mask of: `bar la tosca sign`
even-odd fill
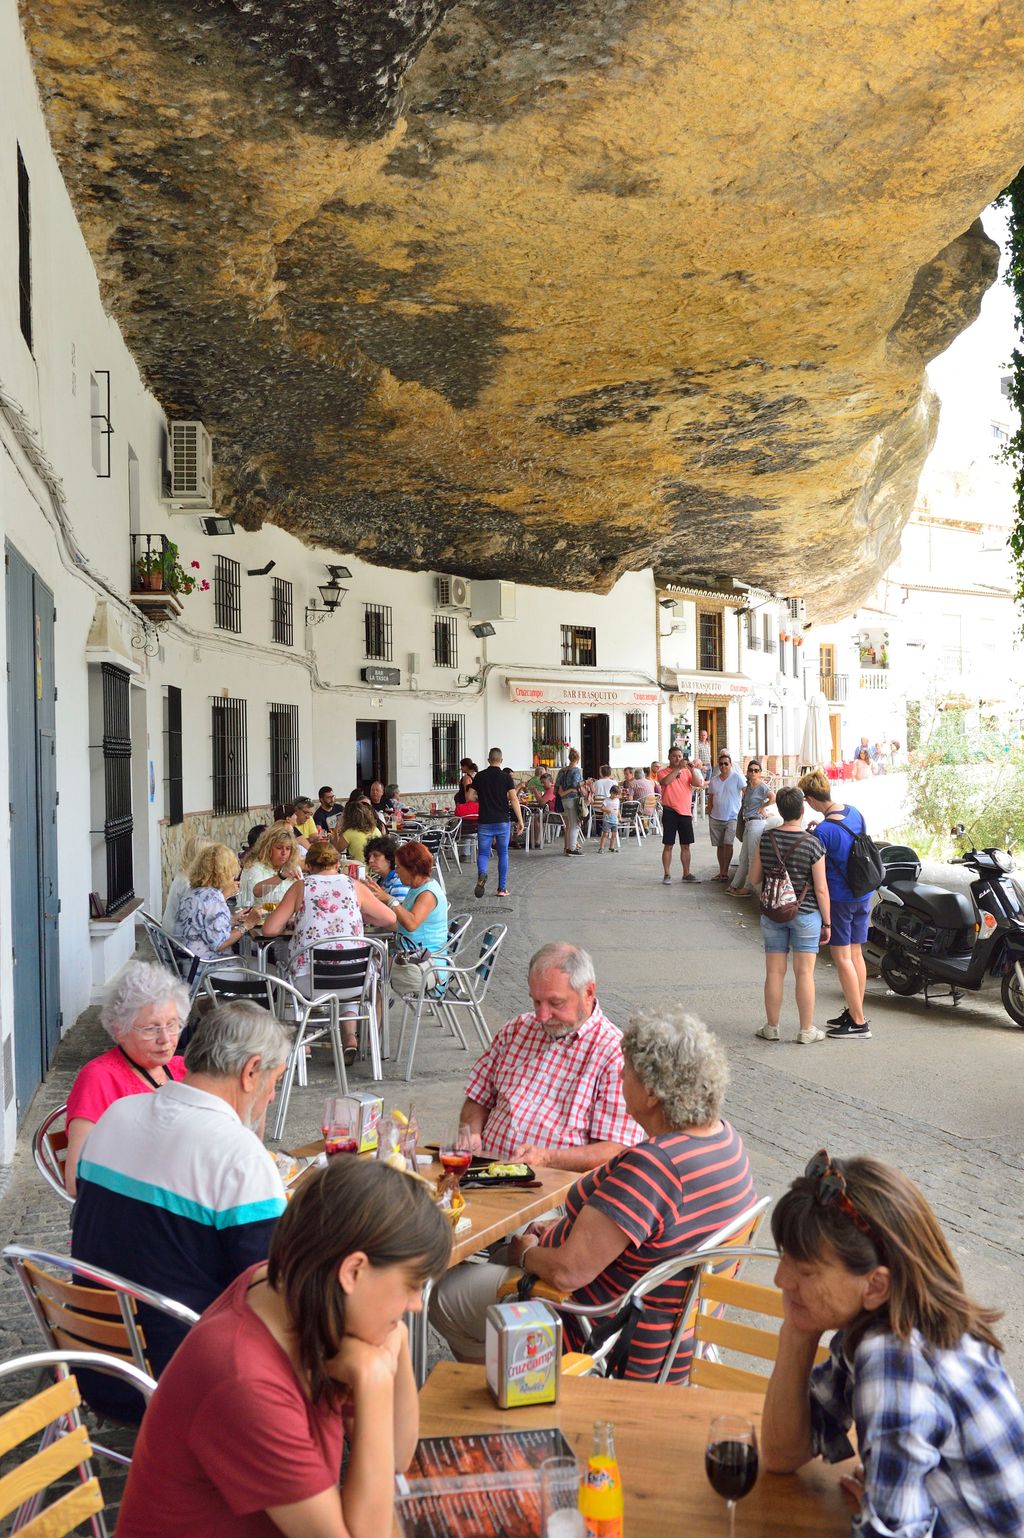
[[[600,709],[615,706],[631,709],[655,708],[663,698],[662,691],[655,687],[640,688],[575,684],[547,684],[528,681],[517,681],[507,680],[510,698],[514,702],[534,706],[550,706]]]

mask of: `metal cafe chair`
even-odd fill
[[[109,1530],[104,1514],[107,1507],[92,1462],[94,1453],[110,1457],[110,1451],[93,1442],[81,1418],[82,1399],[73,1369],[87,1368],[119,1379],[138,1391],[147,1405],[157,1386],[152,1377],[131,1363],[102,1352],[70,1349],[23,1353],[0,1364],[0,1380],[18,1374],[53,1370],[56,1381],[15,1405],[0,1418],[0,1458],[7,1470],[0,1479],[0,1523],[14,1514],[8,1532],[24,1532],[34,1538],[61,1538],[88,1523],[94,1538],[108,1538]],[[42,1434],[36,1452],[19,1453],[12,1467],[12,1454],[24,1443]],[[131,1460],[117,1454],[116,1461],[127,1464]],[[58,1497],[45,1505],[50,1493]]]
[[[486,1049],[492,1039],[483,1011],[483,1007],[493,974],[498,954],[508,932],[508,926],[500,924],[486,928],[481,938],[479,953],[475,962],[449,966],[447,986],[438,1006],[442,1015],[450,1019],[455,1029],[462,1035],[456,1012],[462,1008],[469,1013],[482,1048]]]
[[[134,1366],[141,1373],[152,1379],[144,1330],[138,1318],[137,1305],[141,1303],[164,1314],[188,1329],[200,1316],[178,1301],[136,1284],[119,1275],[69,1256],[11,1244],[2,1251],[3,1259],[18,1278],[47,1350],[98,1350]],[[106,1448],[100,1449],[115,1462],[127,1462],[122,1454]]]
[[[74,1205],[74,1199],[66,1189],[64,1177],[67,1144],[66,1117],[67,1106],[66,1102],[47,1115],[38,1126],[32,1136],[33,1157],[37,1170],[55,1195],[69,1205]]]
[[[576,1304],[570,1298],[535,1286],[532,1295],[553,1303],[558,1312],[581,1320],[587,1338],[581,1351],[563,1357],[562,1370],[573,1376],[622,1377],[627,1363],[629,1342],[646,1309],[645,1298],[670,1282],[691,1272],[675,1305],[675,1323],[656,1382],[667,1384],[682,1343],[694,1334],[702,1272],[718,1265],[734,1276],[746,1259],[765,1256],[777,1260],[777,1251],[753,1248],[752,1242],[771,1198],[766,1196],[708,1236],[703,1243],[652,1268],[615,1299],[596,1305]],[[515,1296],[518,1278],[504,1284],[500,1296]]]
[[[625,842],[632,836],[638,844],[642,843],[645,837],[642,820],[640,816],[641,809],[639,801],[622,801],[620,811],[620,835]]]
[[[142,912],[141,916],[151,944],[159,962],[176,973],[189,990],[189,1003],[192,1004],[206,976],[211,972],[224,973],[244,965],[243,959],[230,953],[211,958],[202,958],[183,942],[164,929],[152,916]]]

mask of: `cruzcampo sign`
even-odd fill
[[[662,691],[656,686],[645,687],[609,686],[569,683],[544,683],[507,679],[511,701],[534,706],[598,709],[616,706],[632,709],[655,708],[663,699]]]

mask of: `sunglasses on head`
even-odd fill
[[[876,1231],[857,1209],[846,1193],[846,1183],[844,1175],[836,1169],[827,1150],[821,1148],[810,1160],[805,1169],[805,1176],[817,1182],[815,1194],[818,1204],[826,1208],[837,1207],[862,1232],[879,1245],[880,1239]]]

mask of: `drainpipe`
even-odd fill
[[[659,761],[664,757],[663,750],[663,717],[664,705],[661,681],[661,665],[660,606],[658,589],[655,582],[654,589],[654,629],[656,652],[655,676],[659,686],[659,700],[657,710],[657,738],[656,755]]]

